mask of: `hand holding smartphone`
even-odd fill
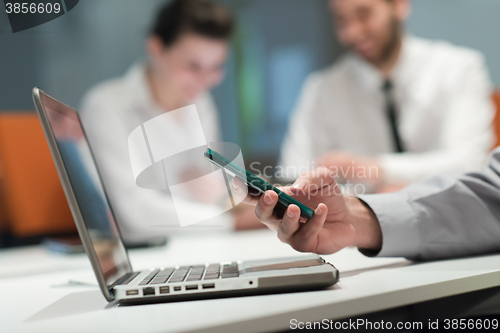
[[[204,154],[207,159],[215,165],[222,169],[227,173],[242,180],[249,188],[257,191],[262,194],[268,190],[272,190],[278,194],[278,203],[276,207],[278,210],[284,212],[290,204],[296,204],[300,209],[302,218],[309,219],[314,216],[314,211],[310,208],[288,195],[262,179],[237,165],[220,154],[208,148]]]

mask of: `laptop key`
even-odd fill
[[[139,284],[140,285],[145,285],[149,284],[158,273],[161,270],[157,269],[148,274]]]
[[[171,278],[168,282],[168,283],[172,283],[181,282],[185,279],[183,277],[181,278]]]
[[[155,276],[155,275],[161,270],[157,269],[155,270],[154,270],[147,275],[147,277],[150,277],[151,278]]]
[[[222,278],[231,278],[238,277],[239,275],[239,273],[225,273],[227,274],[222,274]]]
[[[160,271],[157,275],[157,277],[167,277],[169,276],[174,272],[175,268],[166,268],[168,269],[164,269]]]
[[[157,277],[153,279],[149,284],[161,284],[166,282],[167,278],[165,277]]]
[[[205,265],[196,265],[191,267],[193,268],[191,269],[196,270],[205,270]]]
[[[169,283],[178,282],[183,282],[187,274],[187,271],[180,272],[176,271],[171,277],[168,282]]]
[[[224,265],[222,269],[222,272],[221,277],[224,278],[230,278],[237,277],[239,276],[239,272],[237,263],[236,262],[232,262],[234,263]]]
[[[188,276],[187,277],[186,281],[190,281],[201,280],[202,277],[205,269],[205,266],[200,265],[198,266],[193,266]]]
[[[202,274],[191,274],[187,277],[186,281],[188,281],[201,280]]]
[[[218,271],[207,271],[205,275],[204,279],[215,279],[219,278],[220,274],[220,272]]]

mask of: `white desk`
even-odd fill
[[[337,266],[341,273],[339,283],[331,289],[322,291],[171,303],[123,307],[109,306],[95,285],[68,285],[68,280],[87,281],[94,284],[90,265],[84,255],[68,256],[50,253],[40,247],[0,251],[0,323],[2,332],[165,332],[194,331],[233,332],[272,331],[287,329],[292,318],[302,321],[319,321],[324,318],[339,319],[492,287],[500,286],[500,255],[415,264],[400,258],[366,258],[354,249],[348,249],[324,258]],[[279,242],[272,231],[262,230],[236,234],[210,233],[179,237],[171,240],[166,247],[155,249],[133,250],[130,255],[134,269],[181,264],[190,264],[223,260],[253,259],[297,255],[290,247]]]

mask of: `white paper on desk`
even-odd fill
[[[67,286],[81,286],[98,287],[98,283],[95,275],[90,273],[86,274],[81,274],[73,276],[70,276],[67,281]],[[64,286],[66,285],[56,285],[52,287]]]

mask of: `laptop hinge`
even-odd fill
[[[107,288],[111,291],[115,286],[120,285],[125,285],[131,282],[140,272],[130,272],[121,277],[111,285]]]

